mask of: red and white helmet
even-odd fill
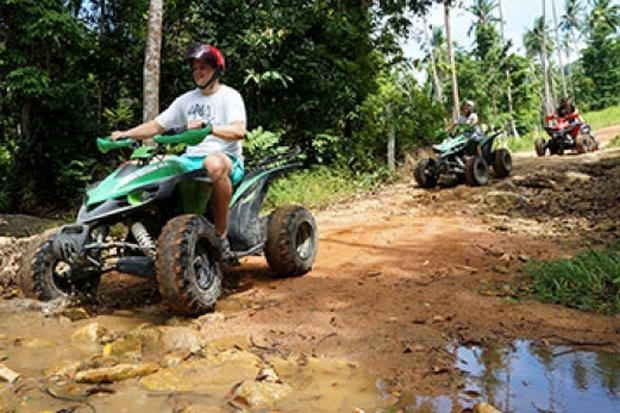
[[[191,47],[187,53],[185,59],[190,65],[193,60],[199,60],[212,66],[219,72],[223,72],[225,69],[225,61],[221,51],[217,48],[211,45],[199,43]]]

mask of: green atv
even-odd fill
[[[435,187],[441,175],[446,174],[454,174],[459,182],[466,182],[474,187],[488,184],[490,172],[489,165],[491,165],[496,176],[502,178],[509,176],[512,170],[512,160],[509,150],[502,148],[494,149],[495,139],[503,132],[495,130],[491,135],[487,136],[473,127],[464,125],[458,127],[452,135],[445,134],[442,142],[432,147],[436,157],[423,159],[416,165],[414,172],[415,179],[419,186],[425,188]]]
[[[182,157],[171,155],[171,145],[200,143],[211,130],[207,128],[155,136],[156,146],[142,146],[127,137],[114,141],[109,138],[97,138],[98,149],[105,153],[113,149],[132,147],[131,161],[123,164],[103,180],[89,187],[74,224],[67,225],[33,242],[25,255],[19,274],[20,285],[26,296],[45,301],[68,296],[93,297],[103,274],[115,271],[156,280],[162,297],[176,313],[197,314],[212,309],[221,292],[222,272],[222,256],[212,222],[213,211],[210,203],[211,181],[204,168],[196,169]],[[275,177],[300,166],[299,162],[291,161],[300,151],[290,151],[285,154],[264,159],[235,186],[230,205],[228,237],[234,258],[264,254],[275,275],[279,277],[300,275],[309,271],[315,260],[318,244],[317,229],[314,217],[307,209],[299,206],[281,207],[262,217],[260,211],[271,180]],[[110,238],[110,228],[122,235]]]

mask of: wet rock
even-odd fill
[[[245,351],[228,350],[220,353],[208,354],[206,359],[194,359],[185,361],[174,367],[162,369],[156,373],[141,380],[141,385],[149,391],[184,391],[207,392],[211,390],[213,386],[229,385],[240,380],[247,381],[254,380],[262,363],[261,359],[252,353]]]
[[[110,367],[105,367],[80,371],[75,375],[75,381],[79,383],[96,383],[121,381],[126,379],[146,376],[157,372],[160,368],[158,364],[152,363],[144,363],[140,364],[120,364]]]
[[[178,352],[199,353],[208,343],[207,338],[194,328],[183,326],[177,326],[171,327],[165,326],[163,327],[148,327],[132,331],[129,335],[141,341],[143,345],[143,349],[144,353],[165,353]]]
[[[198,353],[203,347],[207,345],[208,341],[200,332],[192,328],[186,327],[161,327],[160,330],[162,333],[161,342],[166,352],[181,351],[187,351],[191,353]]]
[[[205,324],[203,323],[212,324],[217,323],[225,321],[225,317],[226,318],[224,314],[219,312],[213,312],[215,313],[211,313],[200,316],[196,321],[200,324]]]
[[[72,380],[76,373],[82,366],[82,362],[78,361],[61,361],[63,362],[56,363],[44,371],[44,376],[49,380]]]
[[[47,348],[59,346],[57,345],[59,344],[51,340],[40,338],[33,338],[22,343],[22,346],[26,348],[36,349],[37,348]]]
[[[591,180],[591,176],[586,174],[574,171],[569,171],[565,173],[565,177],[570,181],[587,182]]]
[[[16,410],[20,402],[20,400],[13,390],[12,386],[3,387],[5,388],[0,387],[0,412],[5,413],[14,413]]]
[[[0,379],[1,379],[11,384],[15,382],[20,378],[20,374],[16,372],[4,365],[4,364],[0,363]]]
[[[136,361],[140,359],[142,355],[142,342],[138,338],[129,336],[106,344],[102,351],[104,356],[115,356],[123,359]]]
[[[43,302],[37,300],[27,299],[14,299],[0,302],[0,313],[18,313],[28,311],[40,311],[43,307]]]
[[[479,403],[477,403],[473,408],[473,413],[502,413],[502,412],[490,404],[483,402]]]
[[[94,322],[90,323],[79,329],[71,336],[71,340],[77,342],[82,342],[97,343],[101,341],[101,339],[109,334],[107,329],[98,323]]]
[[[523,196],[514,192],[504,191],[492,191],[483,195],[482,200],[484,203],[494,208],[498,207],[505,208],[512,208],[519,207],[523,206],[527,204],[527,199]]]
[[[253,408],[258,408],[270,406],[289,395],[292,391],[292,387],[290,385],[279,382],[265,381],[244,381],[235,386],[232,391],[233,400],[240,398],[244,400]]]

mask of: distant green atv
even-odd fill
[[[85,199],[74,224],[66,225],[50,235],[31,244],[24,258],[19,277],[21,288],[28,297],[45,300],[71,296],[94,296],[102,274],[114,271],[155,279],[161,294],[175,312],[189,314],[202,313],[212,308],[221,293],[222,276],[219,243],[212,224],[212,210],[210,203],[211,180],[203,168],[195,169],[181,157],[168,154],[168,144],[197,144],[210,132],[208,128],[155,136],[156,146],[141,146],[127,137],[113,142],[110,138],[99,138],[96,145],[103,152],[118,148],[133,147],[132,162],[125,163],[103,180],[88,188]],[[318,246],[317,227],[313,216],[307,209],[299,206],[290,206],[278,208],[266,216],[259,215],[270,181],[276,176],[301,165],[290,161],[299,151],[291,151],[280,156],[264,159],[236,186],[230,204],[228,238],[235,257],[264,254],[276,277],[306,274],[314,263]],[[111,226],[124,236],[118,241],[108,236]]]
[[[425,188],[435,187],[441,175],[448,174],[455,175],[459,182],[466,182],[474,187],[488,184],[491,165],[496,176],[502,178],[509,176],[512,170],[512,162],[510,152],[505,148],[493,149],[494,141],[503,132],[495,130],[489,137],[469,126],[459,126],[452,135],[446,136],[442,142],[432,147],[436,157],[423,159],[416,165],[414,172],[415,179],[419,186]]]

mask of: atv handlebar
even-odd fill
[[[212,133],[212,125],[208,124],[202,128],[198,129],[186,129],[182,131],[172,135],[164,134],[155,136],[154,141],[159,144],[181,144],[196,145],[203,141],[206,136]]]
[[[157,135],[153,138],[156,143],[161,145],[166,144],[181,144],[196,145],[200,143],[205,137],[211,133],[213,127],[209,124],[206,124],[203,128],[197,129],[176,129],[168,131],[161,135]],[[134,139],[127,137],[123,137],[114,141],[109,135],[108,137],[96,138],[97,147],[103,154],[115,149],[130,147],[136,142]]]
[[[117,140],[114,140],[110,137],[104,137],[102,138],[97,138],[96,141],[97,146],[100,152],[105,153],[109,152],[111,150],[121,148],[129,147],[133,144],[133,140],[127,137],[121,138]]]

